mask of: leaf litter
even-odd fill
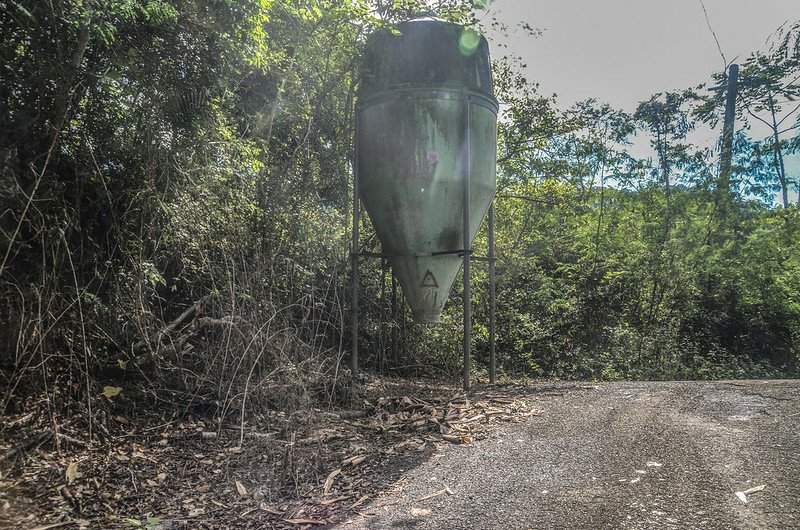
[[[454,445],[469,449],[474,442],[488,437],[497,426],[541,414],[524,393],[491,389],[492,393],[454,394],[451,387],[376,379],[365,389],[365,398],[354,411],[300,410],[291,415],[276,410],[242,422],[234,418],[230,424],[212,417],[166,410],[132,412],[113,396],[101,394],[90,440],[85,415],[59,419],[55,436],[45,408],[6,418],[7,429],[0,433],[0,454],[9,455],[0,473],[0,505],[0,526],[33,528],[38,524],[86,528],[131,528],[132,521],[169,528],[187,524],[192,528],[307,528],[327,524],[358,513],[369,502],[380,497],[401,477],[404,471],[443,446]],[[428,498],[454,493],[446,486]]]
[[[763,491],[766,487],[766,485],[760,485],[741,491],[734,492],[735,494],[740,501],[744,504],[748,504],[749,500],[748,495],[758,492]]]

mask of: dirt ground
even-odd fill
[[[93,399],[91,415],[78,402],[70,416],[48,407],[52,401],[42,398],[19,404],[17,412],[5,416],[0,427],[0,529],[144,529],[148,530],[302,528],[328,525],[358,513],[367,501],[392,488],[403,472],[426,461],[441,447],[453,444],[471,444],[488,436],[500,424],[524,421],[539,411],[531,410],[523,387],[496,388],[482,385],[467,397],[458,387],[439,382],[402,379],[372,378],[338,405],[303,406],[291,413],[270,409],[241,418],[230,414],[220,424],[213,406],[178,407],[152,401],[152,394],[129,388],[110,397],[99,395]]]
[[[539,386],[529,389],[530,401],[544,413],[496,430],[491,437],[472,444],[440,447],[428,460],[403,474],[392,491],[366,505],[359,515],[350,517],[336,528],[488,529],[493,528],[633,528],[702,528],[767,529],[800,528],[800,381],[730,381],[722,382],[661,382]],[[763,486],[762,490],[744,494],[745,505],[736,493]]]
[[[304,409],[289,415],[278,412],[247,418],[246,422],[217,424],[206,410],[167,410],[142,404],[140,396],[97,397],[91,439],[86,434],[86,414],[51,421],[43,403],[4,418],[0,438],[0,527],[26,530],[105,528],[163,530],[189,529],[336,528],[501,529],[550,528],[800,528],[800,381],[659,382],[598,384],[551,382],[493,386],[479,385],[467,396],[454,386],[427,381],[377,379],[344,408]]]

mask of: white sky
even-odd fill
[[[576,101],[593,97],[629,112],[654,93],[694,87],[701,83],[711,81],[710,74],[723,69],[723,62],[705,19],[700,0],[494,0],[489,11],[509,26],[511,34],[508,40],[489,34],[493,57],[499,57],[509,52],[519,55],[528,65],[528,78],[539,83],[542,95],[557,93],[560,107],[565,108]],[[704,0],[709,19],[727,60],[743,60],[753,51],[765,48],[765,41],[782,23],[800,20],[800,0]],[[535,38],[518,26],[522,21],[544,32]],[[696,143],[713,142],[715,135],[706,134],[691,139]],[[800,172],[800,163],[795,159],[789,163],[790,174]],[[509,45],[507,50],[498,46],[502,41]]]
[[[705,20],[699,0],[495,0],[490,10],[513,31],[508,47],[527,61],[533,79],[541,83],[542,94],[557,93],[562,103],[567,104],[593,96],[628,111],[633,111],[637,103],[660,91],[688,88],[709,80],[711,72],[723,70],[723,63]],[[710,20],[728,61],[738,57],[743,60],[753,51],[764,48],[765,41],[783,22],[800,20],[800,0],[704,0]],[[522,21],[545,32],[539,37],[530,37],[517,25]],[[505,51],[494,46],[493,55],[500,56]]]

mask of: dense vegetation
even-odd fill
[[[221,415],[253,405],[303,405],[344,383],[349,343],[348,270],[352,132],[361,45],[371,30],[420,10],[424,1],[310,0],[147,0],[16,0],[0,6],[0,201],[0,332],[4,411],[28,393],[45,392],[55,404],[90,408],[104,385],[145,384],[156,400],[190,400],[215,406]],[[795,374],[800,360],[800,209],[789,202],[798,176],[787,173],[782,157],[800,148],[794,102],[800,95],[800,24],[776,33],[768,50],[756,52],[742,63],[742,86],[732,179],[718,179],[719,152],[687,144],[686,134],[701,121],[718,129],[724,94],[702,90],[655,95],[631,116],[592,99],[564,110],[551,98],[541,96],[513,58],[496,58],[497,90],[503,104],[498,159],[498,350],[506,373],[583,378],[705,378]],[[459,364],[460,312],[456,285],[442,326],[431,328],[411,325],[399,302],[393,305],[391,273],[363,264],[362,358],[371,369],[404,373],[454,374]],[[476,265],[475,371],[483,370],[487,351],[485,269]],[[441,16],[465,23],[473,18],[471,2],[452,0],[437,6]],[[635,159],[626,149],[634,133],[652,139],[656,160]],[[772,129],[767,139],[751,136],[745,126],[761,119]],[[376,239],[366,221],[360,246],[377,251]],[[724,80],[709,73],[710,85]],[[485,249],[485,233],[475,244]]]

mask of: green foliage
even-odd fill
[[[124,519],[124,521],[134,528],[140,528],[148,530],[158,530],[162,529],[161,518],[149,517],[143,520],[128,518]]]
[[[2,160],[0,266],[4,304],[0,311],[3,366],[10,370],[10,390],[31,379],[55,386],[79,373],[88,385],[112,367],[132,378],[144,370],[156,388],[175,387],[228,407],[226,383],[246,377],[253,362],[266,370],[287,360],[305,366],[312,355],[319,367],[337,361],[341,316],[339,285],[344,268],[351,127],[358,56],[364,35],[380,23],[366,2],[314,0],[290,3],[255,0],[210,3],[191,0],[108,0],[85,2],[67,0],[48,3],[16,1],[1,9],[0,156]],[[211,297],[214,303],[196,310],[216,322],[241,322],[239,335],[190,328],[191,317],[172,329],[167,325],[197,301]],[[183,353],[165,354],[160,333],[185,336]],[[216,356],[219,347],[240,348],[235,356]],[[78,398],[81,388],[63,383]]]
[[[428,8],[432,1],[248,0],[209,2],[194,0],[19,0],[0,7],[0,294],[0,343],[6,408],[21,391],[56,390],[69,407],[100,397],[103,388],[136,388],[129,378],[150,386],[157,400],[184,398],[209,404],[220,418],[257,406],[302,407],[324,395],[330,404],[349,345],[347,292],[353,120],[362,47],[369,32]],[[731,377],[795,373],[800,355],[800,223],[797,207],[777,211],[761,200],[789,181],[774,178],[777,156],[800,145],[793,132],[772,140],[737,138],[736,187],[728,204],[718,202],[713,154],[685,144],[694,117],[715,115],[719,97],[700,103],[688,91],[655,96],[631,116],[591,99],[561,110],[554,99],[540,95],[512,57],[493,64],[503,111],[499,126],[497,221],[498,283],[498,350],[504,371],[539,376],[602,378]],[[457,282],[441,326],[426,328],[410,324],[399,291],[393,298],[390,272],[362,266],[362,360],[376,369],[452,376],[459,372],[462,286]],[[797,26],[789,26],[769,55],[754,55],[743,67],[744,75],[764,80],[746,89],[741,111],[771,116],[769,93],[797,97],[787,75],[797,72]],[[486,270],[476,264],[474,276],[476,368],[484,368],[488,349]],[[476,26],[488,2],[449,0],[435,2],[440,17]],[[657,166],[628,154],[628,140],[635,132],[650,134],[658,156]],[[360,247],[376,249],[376,237],[365,220]],[[487,236],[483,231],[475,242],[477,253],[486,252]]]
[[[797,82],[800,77],[800,25],[800,21],[791,24],[784,24],[768,41],[766,50],[753,52],[741,65],[738,81],[738,93],[736,105],[737,118],[743,123],[746,129],[763,128],[769,131],[766,137],[757,137],[746,142],[748,159],[741,168],[748,172],[755,184],[755,193],[778,191],[781,195],[781,205],[789,207],[789,190],[795,186],[800,192],[800,179],[794,180],[785,168],[784,155],[797,152],[800,123],[797,113],[800,108],[797,102],[800,98],[800,86]],[[704,121],[715,125],[718,120],[720,104],[724,95],[722,91],[712,89],[712,96],[702,98],[694,113]],[[728,81],[726,73],[712,75],[719,88]]]

